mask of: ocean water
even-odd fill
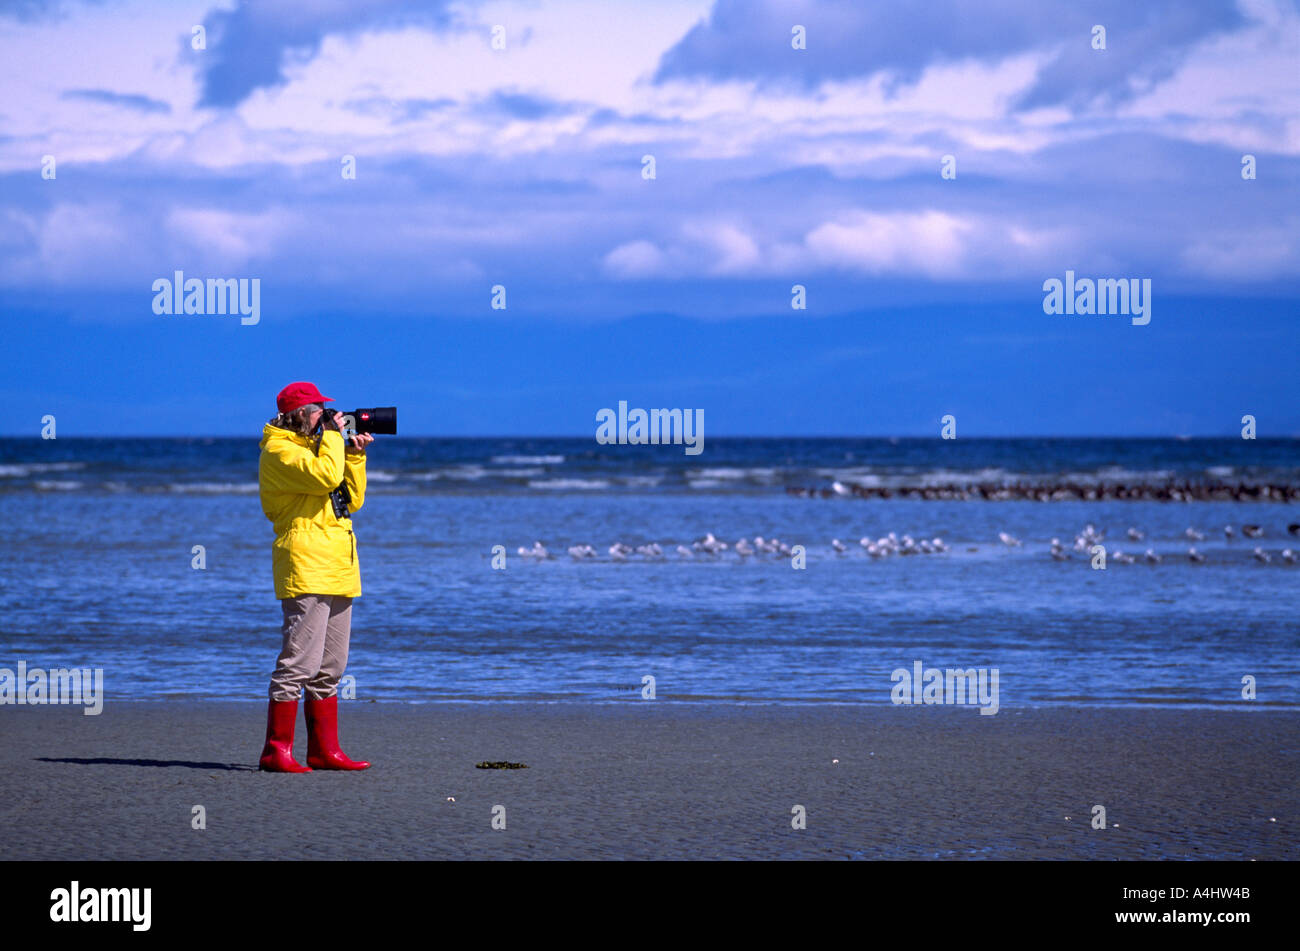
[[[1283,560],[1282,549],[1299,548],[1300,505],[1278,501],[1000,501],[796,496],[786,488],[1041,483],[1160,485],[1172,481],[1300,487],[1300,442],[1289,440],[1057,440],[709,439],[699,457],[679,446],[600,446],[590,439],[424,439],[380,436],[372,449],[367,504],[355,517],[364,593],[354,604],[350,667],[358,699],[639,702],[644,675],[653,675],[659,701],[889,704],[896,668],[998,668],[1000,710],[1047,705],[1242,706],[1242,677],[1254,677],[1259,711],[1300,706],[1300,565]],[[0,495],[11,518],[0,549],[0,667],[103,667],[106,700],[218,697],[263,702],[279,643],[279,610],[270,578],[271,528],[257,503],[257,437],[246,439],[10,439],[0,445]],[[678,553],[710,532],[729,544],[759,536],[805,547],[805,569],[782,554]],[[857,541],[889,534],[944,541],[945,552],[872,558]],[[1090,522],[1111,555],[1106,570],[1093,570],[1084,552],[1058,562],[1047,553],[1053,536],[1067,548]],[[610,557],[613,543],[662,545],[664,556]],[[1115,548],[1140,556],[1150,548],[1161,562],[1118,564]],[[591,544],[600,556],[575,562],[566,548]],[[539,540],[552,555],[544,560],[516,554]],[[195,544],[206,549],[206,570],[191,568]],[[492,568],[497,544],[507,552],[504,570]],[[1259,525],[1263,537],[1243,539],[1241,525]],[[1187,559],[1189,543],[1207,557],[1203,564]],[[1139,543],[1124,537],[1130,526],[1145,534]],[[1024,542],[1007,547],[1000,531]]]

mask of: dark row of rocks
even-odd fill
[[[1069,501],[1127,500],[1187,502],[1194,501],[1243,501],[1300,502],[1300,485],[1202,483],[1187,481],[1172,481],[1164,484],[1087,483],[1015,483],[1011,484],[987,483],[926,486],[878,487],[847,485],[848,495],[829,488],[785,487],[786,494],[810,498],[856,497],[863,498],[942,500],[1012,500]]]

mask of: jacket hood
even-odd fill
[[[298,435],[292,431],[277,426],[268,422],[264,426],[262,439],[259,444],[259,448],[265,448],[268,443],[273,439],[282,438],[288,438],[293,439]]]

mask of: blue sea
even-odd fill
[[[676,446],[600,446],[591,438],[379,438],[371,448],[367,504],[354,516],[364,593],[354,606],[350,666],[358,700],[639,702],[644,676],[654,676],[657,700],[888,705],[897,668],[998,668],[1001,711],[1045,705],[1294,708],[1300,704],[1300,567],[1281,554],[1300,545],[1286,527],[1300,521],[1300,505],[1281,501],[939,500],[855,497],[830,488],[1042,483],[1160,485],[1172,481],[1300,486],[1300,442],[1292,440],[936,439],[709,439],[697,457]],[[115,699],[232,698],[263,702],[281,636],[270,571],[271,527],[258,506],[258,433],[246,439],[9,439],[0,444],[0,494],[11,521],[0,549],[0,667],[102,667],[107,704]],[[873,557],[862,544],[890,535],[942,543],[943,551]],[[804,548],[806,567],[781,552],[737,555],[735,542],[758,537]],[[1095,570],[1074,539],[1090,523],[1111,556],[1105,570]],[[664,555],[611,556],[613,544],[661,546]],[[729,547],[712,555],[694,545],[710,533]],[[586,543],[598,556],[575,560],[566,549]],[[1241,699],[1245,677],[1254,678],[1257,700]],[[204,546],[206,568],[192,568],[194,546]],[[1115,548],[1139,557],[1131,565],[1114,560]],[[550,557],[518,554],[540,542]],[[1243,538],[1245,524],[1259,525],[1260,538]],[[1055,537],[1068,558],[1048,554]]]

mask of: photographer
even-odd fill
[[[365,432],[345,441],[342,416],[320,405],[330,400],[311,383],[297,382],[285,387],[276,398],[279,415],[264,426],[259,463],[259,490],[263,511],[274,526],[276,538],[272,546],[272,565],[276,597],[282,601],[282,648],[270,682],[267,735],[259,766],[271,772],[305,772],[314,769],[364,770],[370,763],[350,760],[339,748],[337,733],[337,686],[347,662],[352,598],[361,595],[359,565],[350,515],[364,504],[366,488],[366,448],[375,437]],[[293,743],[299,696],[305,690],[308,737],[307,767],[293,760]]]

